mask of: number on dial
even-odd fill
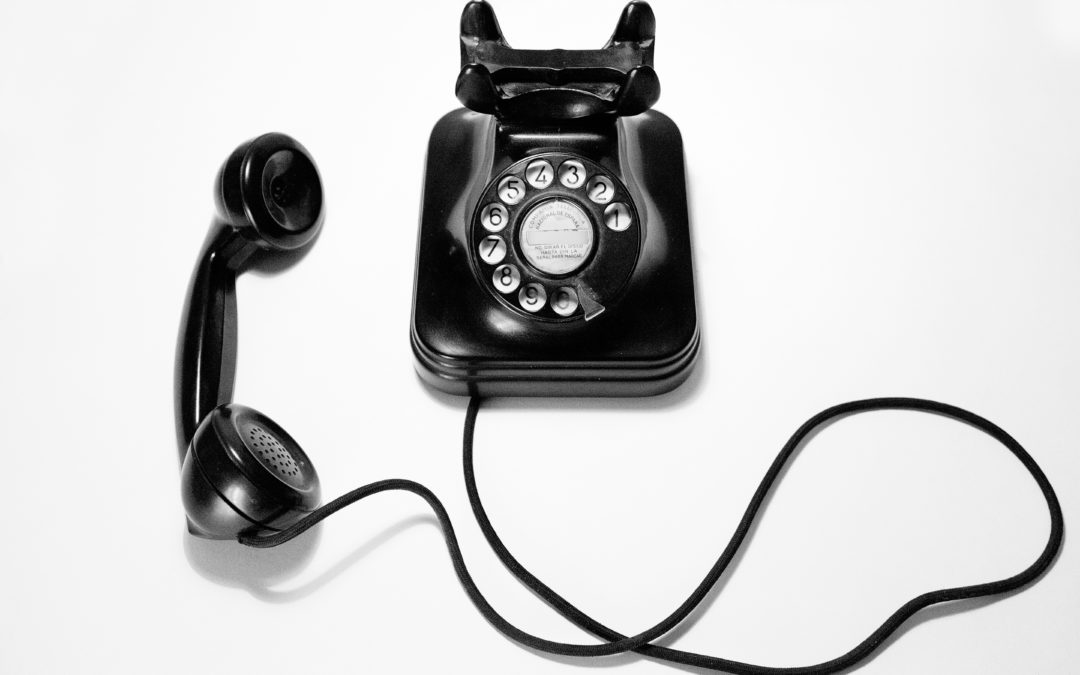
[[[519,271],[514,265],[504,264],[495,269],[492,279],[497,290],[502,293],[507,294],[516,290],[520,284],[521,280],[521,276]]]
[[[554,177],[554,173],[551,164],[545,160],[536,160],[528,165],[525,174],[526,178],[531,185],[538,189],[543,189],[550,186]]]
[[[526,189],[524,181],[520,178],[516,176],[508,176],[501,181],[498,188],[498,193],[501,200],[508,205],[516,205],[524,198]]]
[[[495,235],[491,235],[484,238],[478,247],[481,258],[485,263],[492,265],[497,264],[505,258],[507,251],[507,247],[504,241],[501,237]]]
[[[529,312],[534,313],[540,310],[547,303],[547,294],[543,286],[538,283],[530,283],[521,288],[518,294],[518,300],[521,307]]]
[[[580,188],[584,184],[586,176],[585,168],[582,163],[576,160],[567,160],[560,166],[559,173],[559,181],[566,187],[572,189]]]
[[[574,313],[577,308],[579,303],[576,291],[572,287],[565,286],[559,288],[552,294],[550,302],[552,310],[561,316],[567,317]]]
[[[508,212],[506,208],[501,205],[496,203],[492,203],[485,207],[481,213],[481,222],[483,227],[490,232],[498,232],[505,228],[508,221]]]
[[[628,206],[621,202],[617,202],[608,206],[605,210],[604,217],[605,223],[608,228],[617,232],[622,232],[629,228],[632,223],[632,217],[631,212]]]
[[[587,192],[590,199],[594,202],[600,204],[605,204],[611,201],[614,196],[614,185],[610,179],[605,176],[595,176],[589,183],[587,187]]]

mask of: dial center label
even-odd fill
[[[519,231],[519,241],[522,253],[529,263],[542,272],[553,275],[567,274],[581,267],[592,251],[595,237],[591,222],[585,211],[572,202],[564,199],[550,199],[534,206],[525,217]]]

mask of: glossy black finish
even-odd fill
[[[199,423],[218,405],[231,401],[235,374],[237,337],[236,275],[259,259],[259,255],[283,257],[296,253],[312,242],[323,223],[323,194],[317,168],[309,153],[298,142],[283,134],[269,133],[238,146],[221,168],[215,187],[216,214],[193,273],[183,311],[176,359],[175,390],[177,437],[181,461]]]
[[[603,50],[513,50],[506,42],[490,4],[476,0],[465,6],[461,21],[461,72],[457,84],[457,96],[469,109],[454,110],[436,124],[429,142],[418,242],[411,334],[418,375],[431,386],[450,394],[494,396],[638,396],[664,393],[684,382],[697,359],[699,344],[681,134],[669,118],[650,109],[661,91],[652,66],[656,19],[646,2],[628,4]],[[552,169],[576,157],[589,173],[613,178],[615,198],[634,216],[630,230],[604,230],[605,207],[590,199],[584,185],[533,184],[525,173],[530,159],[550,159]],[[593,227],[592,250],[582,256],[583,231],[581,216],[568,215],[538,216],[528,229],[553,260],[583,261],[558,277],[523,259],[520,236],[531,206],[552,198],[568,202],[562,214],[573,213],[575,203]],[[520,283],[535,282],[548,291],[549,305],[530,313],[513,294],[513,282],[494,291],[493,272],[504,280],[509,266],[520,272]],[[498,202],[506,207],[506,231],[481,228],[483,208]],[[551,303],[561,284],[576,290],[581,305],[567,317]],[[499,184],[513,175],[525,196],[512,187],[515,203],[500,196]],[[481,241],[488,247],[484,261],[478,252]],[[505,243],[505,255],[491,255]]]
[[[197,428],[182,467],[182,497],[192,533],[208,538],[234,539],[239,533],[252,530],[276,530],[286,527],[318,506],[320,493],[318,477],[312,464],[297,442],[272,420],[252,409],[236,404],[227,404],[215,408]]]
[[[635,1],[626,6],[611,37],[602,49],[594,50],[519,50],[511,48],[504,37],[492,7],[483,0],[474,0],[465,7],[461,20],[461,68],[455,92],[463,104],[474,111],[496,115],[501,119],[523,121],[579,119],[599,115],[635,115],[649,109],[659,98],[660,84],[653,67],[653,47],[655,32],[655,17],[647,2]]]
[[[493,117],[460,108],[437,122],[429,143],[416,264],[411,340],[420,376],[434,388],[457,395],[544,396],[634,396],[658,394],[673,389],[686,379],[695,361],[699,344],[681,136],[673,121],[654,110],[633,117],[603,118],[550,126],[502,122]],[[512,310],[492,296],[475,270],[469,227],[480,199],[492,179],[521,158],[550,152],[569,153],[597,162],[626,185],[642,221],[641,245],[631,278],[619,296],[596,319],[565,322],[541,321]]]
[[[499,264],[512,264],[522,271],[522,284],[536,282],[549,289],[568,286],[578,290],[581,307],[569,316],[561,316],[549,305],[530,312],[522,308],[516,293],[504,294],[497,291],[493,283],[489,283],[494,265],[483,263],[479,256],[471,256],[477,277],[492,297],[528,319],[537,321],[575,322],[586,316],[589,321],[608,309],[621,294],[634,271],[639,254],[643,228],[640,214],[633,206],[634,201],[627,188],[612,172],[579,154],[544,152],[530,155],[512,165],[495,177],[484,191],[473,219],[470,249],[477,252],[491,233],[480,222],[484,204],[503,204],[498,197],[498,185],[506,175],[522,175],[534,160],[547,161],[554,169],[569,160],[580,161],[587,176],[605,175],[615,183],[611,203],[628,204],[632,225],[623,231],[615,232],[602,225],[606,206],[585,198],[583,187],[569,188],[554,180],[545,189],[530,189],[518,205],[504,206],[512,223],[524,217],[535,207],[553,199],[568,202],[583,210],[591,222],[594,242],[593,249],[580,268],[561,274],[552,274],[536,267],[523,255],[519,238],[521,228],[509,227],[500,233],[504,241],[513,230],[506,257]]]
[[[181,491],[191,534],[209,538],[234,539],[243,531],[284,528],[318,506],[320,488],[314,468],[297,442],[267,416],[232,402],[237,352],[236,275],[254,265],[276,270],[296,259],[315,240],[323,222],[323,190],[316,165],[307,151],[291,137],[274,133],[261,136],[239,146],[219,170],[215,191],[217,212],[196,264],[184,307],[177,350],[175,392],[176,429],[182,465]]]

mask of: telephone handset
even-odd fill
[[[659,394],[685,381],[696,360],[699,344],[681,136],[673,121],[651,108],[661,91],[653,65],[655,18],[646,2],[627,4],[608,43],[599,50],[515,50],[506,43],[491,5],[478,1],[467,4],[461,18],[461,69],[455,92],[465,107],[448,113],[434,127],[428,148],[419,235],[411,333],[418,374],[433,387],[452,394],[633,396]]]

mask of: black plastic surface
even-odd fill
[[[594,50],[520,50],[511,48],[504,37],[492,7],[484,0],[474,0],[465,7],[461,20],[461,70],[456,87],[457,97],[467,108],[513,121],[568,120],[601,115],[634,115],[649,109],[659,98],[660,84],[653,67],[653,45],[655,33],[655,18],[649,5],[642,1],[631,2],[624,9],[612,35],[603,48]]]
[[[214,190],[217,212],[194,268],[183,310],[176,358],[175,385],[176,431],[181,462],[199,423],[218,405],[231,401],[235,375],[237,335],[236,276],[256,260],[260,251],[281,259],[300,252],[318,235],[323,219],[323,200],[321,184],[315,163],[304,147],[285,134],[269,133],[242,144],[229,157],[219,171]]]
[[[176,355],[175,390],[176,431],[181,461],[181,492],[191,534],[231,540],[244,531],[283,528],[319,505],[318,477],[300,446],[276,423],[254,410],[231,403],[236,368],[237,332],[236,275],[253,266],[277,270],[297,260],[317,237],[323,221],[322,185],[313,159],[299,143],[282,133],[263,135],[238,147],[221,167],[215,187],[217,212],[193,273],[183,311]]]
[[[182,467],[182,497],[192,533],[209,538],[233,539],[243,531],[275,530],[288,526],[318,506],[320,495],[319,481],[313,465],[297,442],[269,418],[254,410],[237,404],[226,404],[214,409],[197,428]]]
[[[508,210],[508,219],[517,225],[536,207],[552,201],[568,202],[585,213],[592,224],[593,244],[589,255],[580,268],[561,274],[549,273],[532,265],[522,253],[520,227],[509,226],[495,235],[509,243],[507,256],[501,263],[510,264],[523,271],[523,283],[538,281],[547,289],[568,286],[577,290],[581,306],[568,317],[563,317],[546,307],[532,313],[522,309],[516,293],[504,294],[497,291],[493,283],[489,283],[494,265],[484,263],[478,255],[471,255],[479,283],[505,305],[531,319],[564,322],[573,321],[588,314],[587,308],[598,314],[619,297],[634,271],[640,248],[643,228],[641,218],[625,185],[609,171],[585,157],[559,152],[546,152],[531,155],[517,162],[495,176],[483,193],[472,218],[471,250],[476,252],[493,233],[481,225],[481,214],[487,204],[498,204]],[[614,194],[607,203],[599,204],[588,199],[584,186],[566,188],[553,174],[550,187],[535,189],[526,184],[527,194],[518,204],[505,206],[498,196],[498,185],[505,176],[524,175],[527,165],[538,160],[547,162],[556,173],[560,165],[567,160],[582,162],[591,179],[601,175],[615,182]],[[615,232],[602,225],[606,206],[612,204],[628,205],[632,225],[625,231]]]
[[[658,394],[677,387],[690,373],[699,345],[681,135],[672,120],[654,110],[633,117],[603,118],[550,128],[499,121],[494,117],[462,109],[447,114],[436,124],[429,143],[417,255],[411,337],[419,374],[430,386],[457,395],[556,396],[634,396]],[[540,321],[509,308],[490,294],[474,267],[470,224],[485,187],[506,168],[525,157],[555,152],[581,156],[602,166],[626,185],[642,221],[641,246],[625,288],[598,318],[563,322]]]

